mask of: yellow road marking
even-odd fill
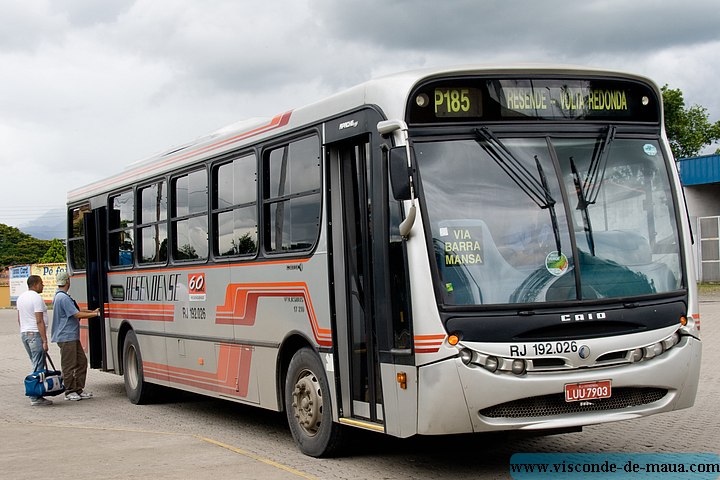
[[[317,480],[317,478],[311,475],[245,450],[205,437],[199,435],[147,430],[140,429],[109,427],[85,426],[62,424],[54,424],[14,423],[15,425],[46,428],[49,427],[82,429],[91,430],[154,434],[158,435],[179,436],[187,436],[224,448],[233,452],[285,471],[294,475],[310,480]],[[7,424],[12,422],[2,422]]]
[[[218,441],[200,436],[196,436],[196,438],[221,447],[250,458],[288,472],[303,478],[314,480],[318,478],[274,461],[257,455],[242,449],[228,445]]]

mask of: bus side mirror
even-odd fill
[[[407,150],[404,146],[398,147],[391,148],[389,152],[389,161],[390,179],[393,196],[396,200],[411,200],[410,172],[408,166]]]

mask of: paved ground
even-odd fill
[[[89,372],[88,386],[98,394],[95,399],[79,402],[58,401],[50,408],[31,407],[23,393],[21,380],[26,374],[29,361],[20,342],[14,310],[0,310],[0,461],[0,478],[36,480],[39,476],[57,479],[84,478],[189,478],[197,479],[248,478],[280,479],[303,478],[405,478],[412,479],[507,478],[509,457],[515,452],[720,452],[720,348],[720,300],[720,295],[702,298],[701,309],[704,347],[700,386],[695,406],[687,410],[622,422],[587,427],[583,432],[532,439],[478,436],[423,437],[403,441],[379,435],[360,437],[368,441],[357,445],[349,457],[320,460],[304,456],[295,448],[282,415],[235,404],[180,394],[169,403],[139,407],[130,404],[125,397],[121,377],[93,370]],[[53,343],[51,353],[59,362],[59,352]],[[45,472],[38,471],[40,461]]]
[[[0,438],[4,446],[0,455],[0,477],[8,479],[29,479],[48,478],[63,479],[80,478],[125,479],[131,477],[141,479],[191,479],[258,478],[275,480],[285,479],[312,478],[306,474],[268,459],[227,445],[215,443],[211,440],[203,437],[164,432],[67,425],[60,421],[56,424],[38,423],[3,423]]]
[[[174,424],[162,429],[162,420],[147,414],[131,418],[124,410],[130,405],[124,393],[123,377],[94,370],[88,372],[88,387],[95,386],[99,395],[95,398],[78,402],[64,401],[64,394],[53,398],[54,404],[47,407],[32,407],[24,393],[22,380],[28,372],[29,360],[19,338],[15,309],[2,309],[0,315],[0,443],[0,479],[35,480],[42,478],[65,479],[83,478],[124,479],[131,477],[141,479],[191,479],[259,478],[273,480],[315,477],[254,452],[221,442],[202,434],[178,432]],[[56,344],[51,344],[50,354],[59,369],[60,354]]]

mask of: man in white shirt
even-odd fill
[[[22,341],[33,365],[33,372],[43,370],[46,364],[45,355],[48,350],[48,338],[47,334],[48,320],[48,311],[44,301],[40,295],[44,287],[42,279],[39,275],[30,275],[27,280],[28,290],[19,296],[16,303]],[[32,406],[43,406],[52,405],[52,401],[43,397],[30,396]]]

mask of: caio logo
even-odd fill
[[[205,272],[199,273],[188,274],[188,283],[189,301],[206,301],[206,289]]]

